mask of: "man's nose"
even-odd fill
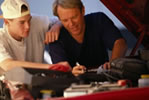
[[[74,24],[73,20],[70,19],[68,22],[69,24],[69,26],[73,26]]]

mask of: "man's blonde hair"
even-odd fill
[[[57,9],[58,6],[60,6],[64,8],[79,8],[81,12],[83,8],[84,7],[82,1],[80,0],[55,0],[53,4],[53,14],[56,16],[58,16]]]

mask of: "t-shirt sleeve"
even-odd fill
[[[3,44],[1,40],[0,41],[0,62],[1,62],[9,58],[12,58],[7,51]]]
[[[103,40],[105,45],[107,46],[105,47],[109,49],[112,50],[114,43],[117,39],[122,38],[123,38],[119,30],[114,24],[112,21],[112,20],[109,19],[106,15],[102,13],[102,18],[101,16],[102,20],[102,26],[103,30],[102,37]]]
[[[44,32],[44,33],[48,31],[49,27],[52,22],[51,18],[50,20],[48,16],[40,16],[40,20],[39,24],[41,24],[40,27],[42,27]]]
[[[49,27],[50,27],[58,21],[58,18],[56,17],[51,17],[49,18],[48,16],[40,15],[32,14],[32,21],[31,19],[32,25],[33,25],[37,27],[38,28],[44,29],[42,30],[44,31],[48,31]]]
[[[58,19],[56,17],[52,17],[50,18],[47,16],[43,16],[39,19],[41,19],[40,25],[41,24],[40,26],[44,29],[42,30],[44,34],[44,39],[45,37],[45,35],[48,30],[51,30],[49,29],[53,26],[52,25],[56,23]]]
[[[49,18],[48,16],[40,15],[32,14],[31,26],[30,33],[32,33],[32,35],[36,36],[34,37],[38,36],[41,38],[38,38],[42,41],[44,41],[46,32],[48,31],[51,26],[55,23],[56,23],[56,22],[58,19],[54,17]]]
[[[61,41],[57,41],[53,43],[50,43],[49,46],[49,53],[51,57],[53,63],[57,63],[61,61],[68,61],[67,57],[66,56],[66,55],[63,44]]]

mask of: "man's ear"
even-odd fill
[[[82,10],[82,14],[85,15],[85,7],[83,5]]]

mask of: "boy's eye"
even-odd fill
[[[20,24],[24,24],[24,21],[21,21]]]

